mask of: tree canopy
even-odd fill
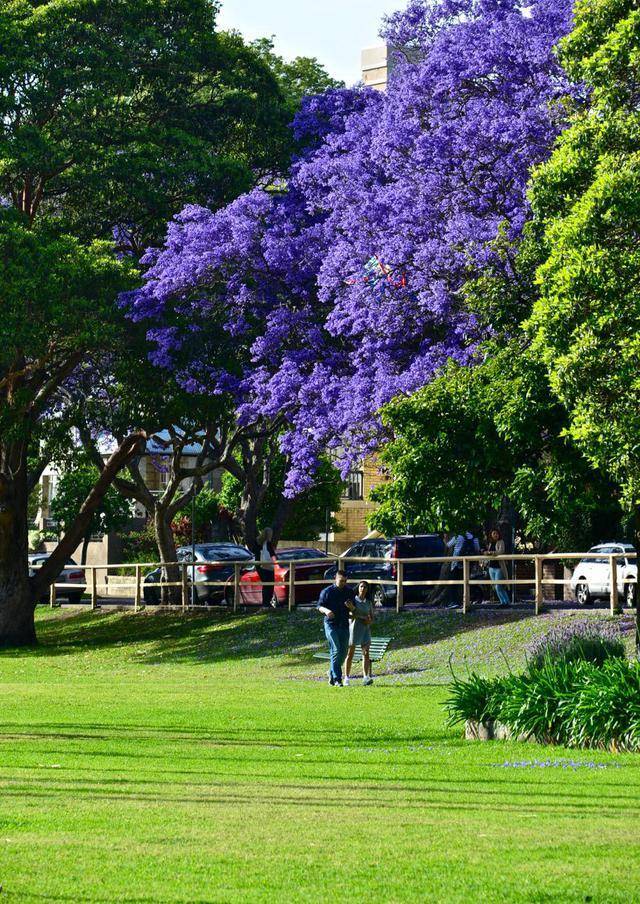
[[[528,326],[537,352],[547,366],[552,387],[569,414],[568,432],[593,466],[603,470],[621,487],[627,509],[636,510],[640,529],[640,414],[637,403],[640,390],[640,155],[638,148],[640,84],[640,12],[634,2],[579,2],[576,6],[576,30],[562,43],[561,58],[572,78],[582,80],[589,88],[588,106],[574,114],[550,160],[533,175],[532,200],[536,216],[544,227],[544,259],[538,271],[539,298]]]

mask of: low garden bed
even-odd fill
[[[614,626],[584,623],[552,632],[531,650],[525,672],[489,679],[472,673],[465,678],[454,677],[450,696],[446,703],[451,723],[465,723],[465,736],[469,739],[483,740],[506,739],[529,740],[572,747],[608,749],[618,751],[640,751],[640,664],[626,659],[624,645]]]

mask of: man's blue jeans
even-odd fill
[[[342,682],[342,664],[345,660],[348,648],[349,634],[349,628],[335,626],[329,621],[325,619],[324,626],[325,634],[329,644],[330,660],[330,676],[335,681]]]
[[[507,586],[503,584],[494,584],[494,588],[497,594],[500,604],[504,606],[509,605],[511,601]],[[503,579],[504,578],[501,567],[489,567],[489,574],[492,581],[495,582]]]

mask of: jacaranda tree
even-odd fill
[[[256,190],[217,214],[191,208],[171,225],[166,248],[150,257],[146,287],[130,300],[136,319],[152,318],[157,363],[175,368],[195,321],[213,319],[234,340],[239,351],[234,367],[210,367],[202,360],[181,365],[183,382],[232,397],[240,423],[278,415],[286,420],[280,443],[290,462],[287,492],[292,495],[306,485],[323,450],[334,450],[343,468],[378,445],[384,433],[376,412],[398,393],[409,393],[429,382],[447,360],[469,363],[484,329],[464,303],[461,289],[472,274],[491,263],[511,269],[510,259],[496,261],[491,245],[501,234],[511,241],[519,235],[530,211],[525,190],[531,167],[546,159],[564,122],[569,85],[553,48],[570,27],[571,3],[545,0],[524,7],[515,0],[444,0],[436,3],[414,2],[387,23],[386,39],[405,50],[384,96],[368,90],[330,91],[306,103],[296,120],[296,136],[302,149],[279,191]]]

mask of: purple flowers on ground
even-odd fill
[[[600,770],[610,768],[620,768],[620,764],[602,763],[597,763],[590,761],[560,760],[545,760],[521,761],[497,763],[491,765],[500,768],[553,768],[570,769],[575,770],[581,768]]]

